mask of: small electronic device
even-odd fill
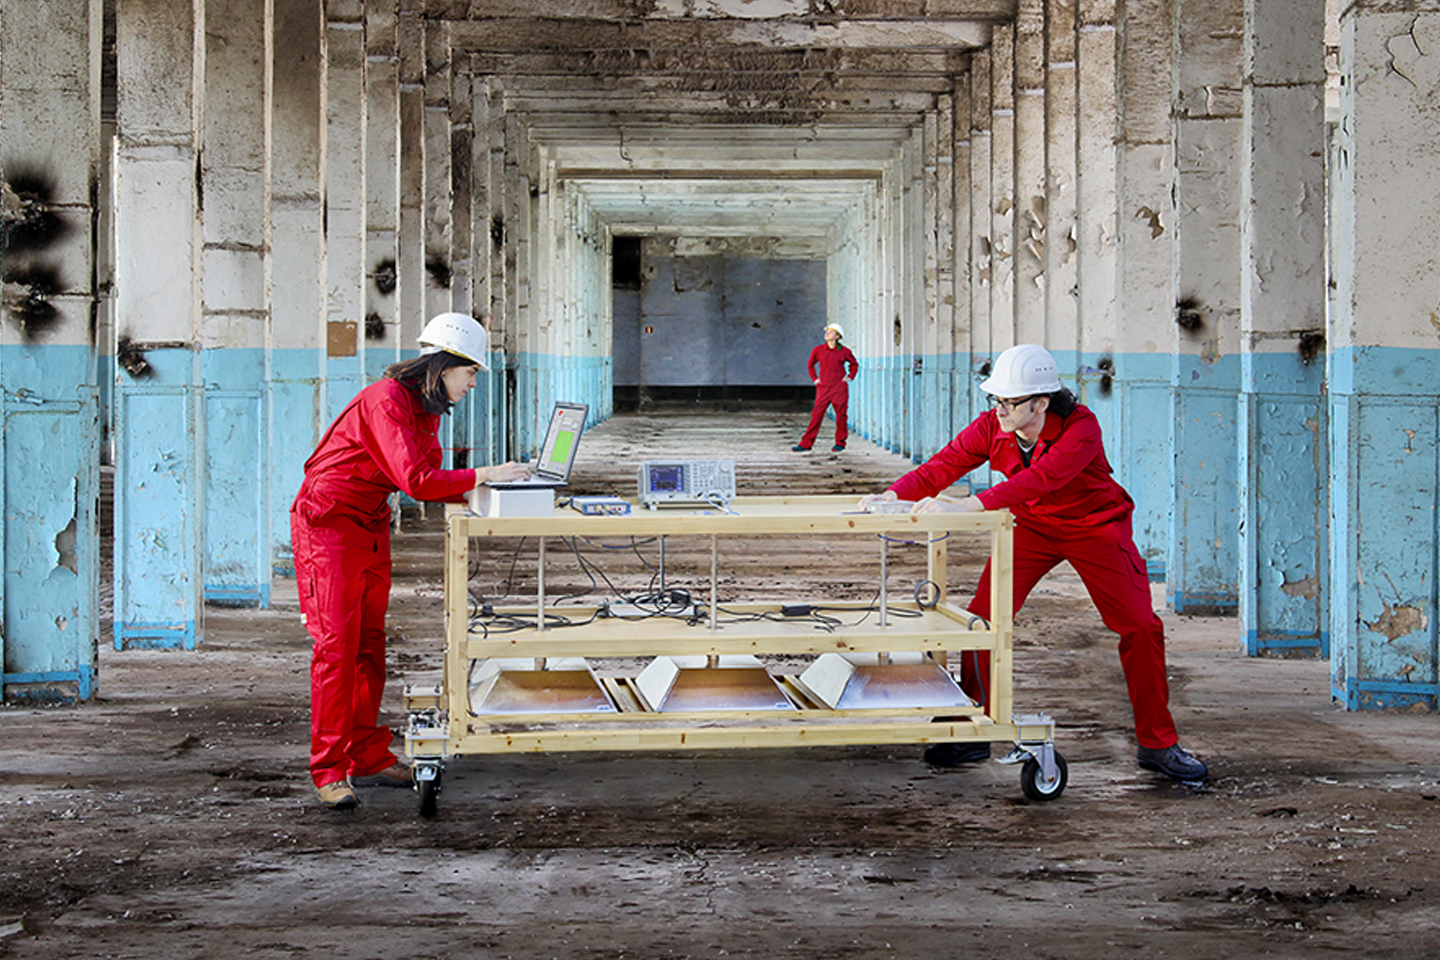
[[[638,468],[638,501],[651,509],[666,505],[685,506],[729,501],[735,498],[734,460],[684,460],[680,461],[646,461]]]
[[[618,497],[598,496],[574,496],[570,498],[570,507],[586,516],[616,516],[629,515],[632,505],[627,501]]]

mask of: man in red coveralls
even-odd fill
[[[312,721],[310,773],[324,807],[346,810],[359,804],[354,786],[412,786],[412,772],[389,748],[392,732],[378,723],[385,680],[385,623],[391,579],[389,494],[400,489],[416,500],[459,501],[480,482],[524,478],[530,469],[514,462],[476,469],[443,470],[437,432],[440,416],[474,387],[479,370],[487,370],[488,334],[478,322],[465,314],[449,313],[435,316],[420,333],[421,356],[392,365],[381,380],[363,389],[334,421],[305,465],[305,478],[291,508],[291,530],[301,611],[312,640]]]
[[[842,327],[833,323],[824,327],[824,342],[812,349],[807,364],[808,373],[816,387],[816,397],[810,421],[800,442],[791,449],[797,452],[810,451],[817,436],[827,408],[834,406],[836,420],[835,442],[831,449],[836,452],[844,450],[848,436],[848,384],[858,372],[858,363],[852,351],[840,344],[843,334]]]
[[[1041,346],[1024,344],[1003,351],[982,387],[994,404],[926,463],[898,479],[885,493],[864,498],[862,506],[878,500],[915,500],[912,512],[971,512],[1009,508],[1014,515],[1014,608],[1017,612],[1039,579],[1062,561],[1068,561],[1082,579],[1106,626],[1120,636],[1119,653],[1133,710],[1140,765],[1182,782],[1202,781],[1207,775],[1205,764],[1180,747],[1168,704],[1163,624],[1153,610],[1145,565],[1134,543],[1131,524],[1133,501],[1111,475],[1096,417],[1061,385],[1053,357]],[[960,501],[934,499],[938,493],[986,461],[1008,479]],[[938,743],[924,751],[927,763],[948,767],[989,758],[990,743]],[[973,670],[965,670],[961,686],[974,701],[983,702],[989,674],[989,653],[977,653]],[[990,572],[988,563],[968,610],[989,620]]]

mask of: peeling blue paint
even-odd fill
[[[116,392],[116,419],[114,641],[121,650],[133,639],[173,636],[173,644],[193,646],[202,603],[200,580],[202,501],[202,475],[194,438],[204,436],[198,415],[199,399],[196,352],[185,348],[147,350],[146,358],[155,372],[152,377],[135,381],[122,373]],[[177,631],[173,624],[190,625]],[[168,625],[157,631],[153,625]]]
[[[1170,513],[1169,545],[1167,568],[1167,598],[1176,613],[1229,614],[1239,604],[1239,506],[1237,486],[1238,459],[1238,398],[1241,362],[1237,356],[1219,357],[1206,362],[1192,354],[1174,356],[1170,456],[1173,508]]]
[[[1304,364],[1296,352],[1245,354],[1243,376],[1245,387],[1240,408],[1241,436],[1240,496],[1245,512],[1241,526],[1241,629],[1251,656],[1272,651],[1292,656],[1308,636],[1312,656],[1330,656],[1330,631],[1327,614],[1329,584],[1327,543],[1329,520],[1327,484],[1326,415],[1321,364]]]
[[[1440,502],[1440,415],[1434,385],[1440,381],[1440,352],[1374,347],[1340,349],[1330,356],[1330,445],[1334,452],[1330,477],[1332,520],[1329,624],[1342,652],[1332,659],[1332,690],[1352,709],[1385,708],[1440,701],[1440,678],[1437,674],[1436,583],[1440,535],[1437,531],[1437,506]]]
[[[53,345],[11,345],[0,348],[0,370],[3,374],[4,451],[0,459],[0,488],[5,506],[2,532],[4,629],[0,633],[0,686],[22,686],[26,689],[0,691],[13,698],[67,701],[92,697],[97,666],[99,556],[96,515],[99,492],[99,408],[93,352],[87,347]]]

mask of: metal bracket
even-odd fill
[[[1032,757],[1038,762],[1042,776],[1048,783],[1058,775],[1053,740],[1054,720],[1044,713],[1022,715],[1016,714],[1012,718],[1017,730],[1016,746],[999,762],[1009,764],[1021,763],[1028,757]]]

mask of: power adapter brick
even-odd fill
[[[812,615],[816,609],[812,605],[806,604],[782,604],[780,610],[782,615],[786,617],[803,617]]]

